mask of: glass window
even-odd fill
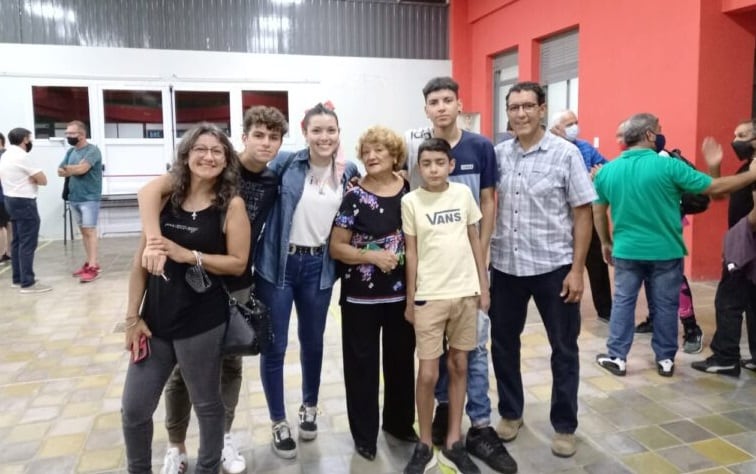
[[[278,108],[283,114],[288,122],[290,122],[289,118],[288,101],[288,91],[242,91],[242,99],[243,113],[252,106],[261,105]]]
[[[34,138],[64,137],[67,123],[74,120],[82,121],[88,128],[88,136],[91,137],[88,87],[32,86],[34,118]]]
[[[163,138],[163,120],[162,93],[158,91],[116,90],[104,90],[103,95],[105,126],[105,138]]]
[[[230,98],[228,92],[184,91],[175,91],[176,136],[180,137],[190,128],[194,125],[203,121],[212,123],[218,126],[228,135],[230,135]]]

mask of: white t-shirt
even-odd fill
[[[2,156],[0,159],[0,179],[3,189],[3,194],[8,197],[25,198],[36,198],[38,190],[37,184],[31,182],[29,178],[34,175],[42,171],[42,169],[35,165],[34,161],[25,150],[16,145],[11,145]]]
[[[310,164],[310,168],[305,177],[305,181],[302,195],[294,211],[289,242],[295,245],[313,247],[324,245],[329,237],[334,219],[342,200],[342,190],[340,185],[336,183],[333,164],[321,167]]]
[[[482,216],[469,188],[462,184],[450,182],[446,191],[432,193],[420,187],[402,197],[402,222],[404,234],[416,236],[418,261],[415,300],[432,300],[458,298],[480,294],[480,284],[476,264],[467,232],[468,226],[477,223]]]

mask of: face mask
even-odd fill
[[[655,139],[655,149],[657,153],[663,151],[666,143],[666,139],[664,135],[662,134],[656,134]]]
[[[79,142],[79,138],[77,137],[66,137],[67,143],[72,146],[76,146]]]
[[[754,156],[754,148],[750,141],[746,141],[736,140],[731,143],[733,149],[736,155],[740,160],[744,161],[749,159]]]
[[[27,144],[26,142],[26,152],[29,153],[32,149],[33,144],[32,142],[28,142]]]
[[[566,139],[570,141],[571,142],[575,142],[578,136],[579,132],[579,128],[577,124],[573,124],[565,128],[565,131],[564,129]]]

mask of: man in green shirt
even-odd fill
[[[658,373],[663,376],[671,376],[674,371],[674,359],[677,349],[677,315],[684,257],[687,253],[683,240],[679,204],[683,192],[712,194],[727,193],[756,181],[756,170],[735,176],[713,179],[680,161],[659,156],[658,152],[664,148],[665,141],[658,118],[651,114],[643,113],[632,116],[625,122],[624,141],[628,148],[618,158],[602,167],[594,181],[598,197],[594,205],[594,222],[601,241],[604,260],[615,266],[615,291],[607,343],[608,353],[599,354],[596,359],[599,365],[615,375],[626,375],[626,359],[633,340],[636,301],[643,279],[648,280],[657,314],[654,324],[652,342]],[[609,232],[607,212],[610,206],[614,232]]]

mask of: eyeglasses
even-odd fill
[[[191,152],[200,155],[205,156],[209,151],[214,159],[220,158],[224,157],[225,153],[225,148],[221,147],[214,147],[210,148],[205,146],[196,145],[191,148]]]
[[[517,104],[511,104],[507,106],[507,112],[511,113],[515,113],[522,109],[527,113],[531,113],[540,105],[536,103],[528,102],[527,103]]]

